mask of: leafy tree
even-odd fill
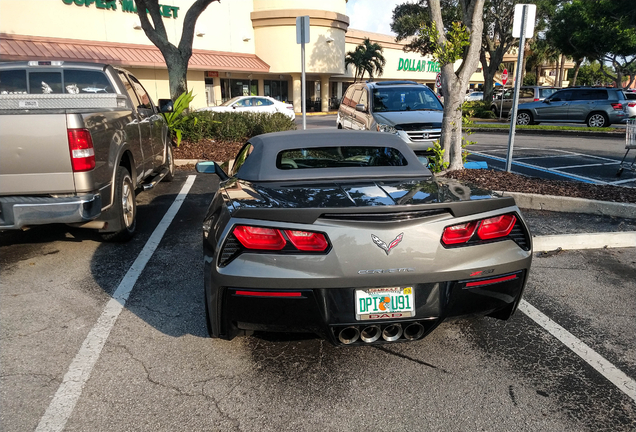
[[[368,74],[371,80],[376,72],[380,77],[383,73],[383,68],[386,63],[386,61],[383,55],[383,49],[378,43],[371,43],[370,38],[365,38],[362,44],[358,45],[354,51],[347,52],[345,59],[345,67],[352,65],[355,71],[354,77],[354,81],[361,80],[366,72]]]
[[[187,75],[188,63],[191,56],[196,21],[200,15],[212,2],[221,0],[195,0],[187,12],[183,21],[183,28],[178,46],[173,45],[169,40],[160,10],[159,0],[135,0],[138,15],[143,29],[146,35],[150,40],[161,52],[167,65],[171,98],[175,100],[182,94],[187,92]],[[149,13],[153,23],[148,18]]]
[[[605,85],[609,84],[611,80],[607,75],[603,73],[601,64],[597,62],[593,61],[591,62],[584,62],[580,67],[577,81],[578,81],[580,85],[586,86]]]
[[[493,98],[494,78],[503,60],[504,55],[514,47],[517,39],[512,37],[512,27],[514,15],[514,6],[520,0],[486,0],[484,7],[484,30],[482,38],[482,47],[480,51],[480,60],[484,77],[484,101],[490,104]]]
[[[587,58],[605,64],[612,64],[613,71],[606,68],[601,68],[601,72],[605,74],[615,82],[616,87],[622,87],[623,77],[630,74],[630,68],[636,61],[636,2],[632,0],[573,0],[569,2],[565,2],[555,15],[546,36],[547,40],[563,52],[577,59]]]
[[[430,54],[440,64],[444,99],[444,112],[440,142],[443,152],[444,166],[447,162],[451,170],[463,169],[462,158],[462,113],[461,109],[470,78],[478,66],[483,28],[483,14],[484,0],[421,0],[416,4],[404,4],[394,8],[391,29],[398,34],[398,41],[414,34],[415,39],[405,46],[405,52],[415,51],[423,55]],[[460,60],[462,61],[456,69],[454,64]],[[461,21],[454,20],[461,17]]]

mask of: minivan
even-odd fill
[[[339,106],[337,117],[337,129],[368,130],[396,134],[411,147],[418,156],[430,155],[427,149],[433,146],[433,142],[440,138],[443,113],[442,103],[431,89],[425,85],[410,81],[383,81],[379,82],[361,82],[355,83],[348,87]]]

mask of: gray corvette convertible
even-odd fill
[[[222,180],[205,216],[203,232],[205,302],[208,330],[211,337],[227,339],[257,331],[312,332],[337,345],[361,345],[415,341],[427,335],[446,318],[471,315],[485,315],[506,320],[514,313],[521,298],[531,264],[532,250],[530,234],[513,199],[433,175],[402,140],[395,135],[371,132],[321,131],[295,131],[262,135],[250,139],[240,151],[227,173],[213,161],[198,164],[197,171],[216,173]]]

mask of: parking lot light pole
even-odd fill
[[[523,50],[525,43],[525,28],[527,17],[528,9],[527,5],[523,5],[523,8],[521,22],[521,28],[518,57],[517,66],[515,72],[515,79],[513,97],[513,103],[511,111],[510,132],[509,131],[508,150],[506,164],[506,172],[510,172],[511,168],[515,134],[516,130],[516,121],[519,95],[520,81],[522,78]]]
[[[523,72],[522,70],[525,41],[526,37],[532,37],[534,33],[536,10],[536,5],[532,4],[516,4],[515,9],[512,36],[520,38],[518,59],[515,74],[513,101],[511,112],[511,121],[508,145],[508,151],[506,163],[506,171],[510,172],[511,168],[515,134],[519,94]]]

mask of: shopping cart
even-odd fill
[[[627,123],[626,132],[626,152],[621,162],[618,170],[616,174],[617,177],[620,177],[625,168],[631,171],[636,171],[635,162],[636,164],[636,155],[631,163],[625,162],[627,158],[629,151],[636,148],[636,119],[629,119]]]

